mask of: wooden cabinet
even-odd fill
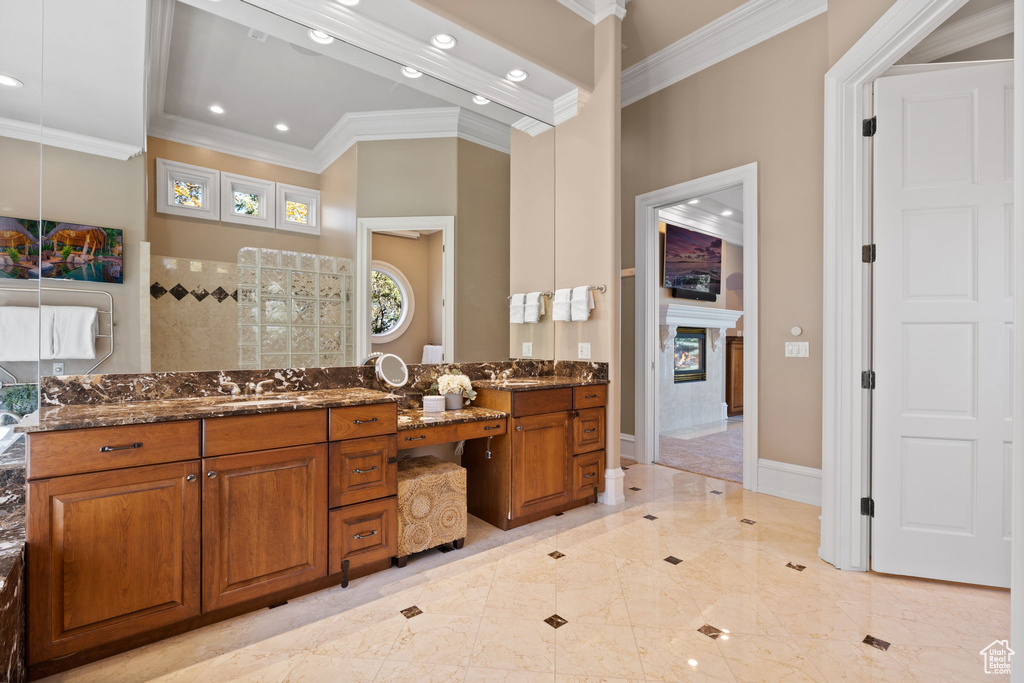
[[[568,413],[559,412],[516,418],[512,421],[512,495],[513,515],[517,517],[533,515],[551,508],[555,508],[569,500],[570,473],[566,457],[570,442]]]
[[[605,408],[590,408],[588,409],[574,411],[572,425],[573,436],[572,441],[572,454],[578,454],[605,449]]]
[[[203,610],[209,611],[246,601],[327,576],[327,483],[328,453],[325,443],[306,446],[203,459]]]
[[[328,410],[321,409],[278,413],[235,416],[204,420],[204,446],[203,455],[207,457],[250,452],[325,442],[327,438],[327,426]]]
[[[358,439],[330,444],[329,485],[328,501],[331,508],[397,495],[397,453],[396,436],[387,436]]]
[[[573,500],[593,499],[595,494],[604,490],[605,468],[605,452],[603,450],[573,455],[572,484]]]
[[[726,340],[726,402],[728,406],[728,416],[743,415],[743,336],[728,336]]]
[[[101,473],[76,475],[30,482],[28,531],[29,664],[54,659],[173,623],[200,614],[200,463],[196,461],[146,466]]]
[[[344,561],[348,560],[352,569],[388,560],[397,554],[397,498],[393,496],[336,509],[330,511],[330,573],[337,573],[342,571]]]

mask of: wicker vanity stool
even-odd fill
[[[460,466],[433,456],[425,456],[398,461],[398,536],[396,566],[404,567],[410,554],[451,543],[456,549],[463,547],[467,530],[466,470]]]

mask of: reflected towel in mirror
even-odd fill
[[[541,292],[530,292],[526,296],[524,319],[524,323],[539,323],[541,318],[546,313],[544,297]]]
[[[571,303],[571,317],[572,321],[585,321],[589,319],[591,310],[595,307],[593,294],[589,286],[584,285],[573,289]]]
[[[0,307],[0,361],[16,362],[21,361],[35,362],[39,360],[39,322],[38,307],[16,306],[14,307]]]
[[[524,323],[525,317],[525,313],[526,293],[517,293],[512,295],[510,302],[510,324],[520,324]]]
[[[553,302],[552,320],[556,321],[570,322],[571,318],[571,289],[559,289],[555,291]]]

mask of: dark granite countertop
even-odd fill
[[[20,438],[0,453],[0,588],[1,590],[15,563],[19,561],[26,540],[25,521],[25,480],[26,454],[24,438]]]
[[[224,395],[119,403],[99,403],[55,406],[44,406],[36,413],[25,418],[15,431],[31,433],[86,428],[101,427],[272,413],[322,408],[332,408],[394,402],[399,400],[398,396],[375,390],[362,388],[346,388],[323,390],[279,393],[247,397],[234,397]]]
[[[502,411],[470,406],[456,410],[449,410],[441,412],[425,412],[421,409],[404,409],[399,411],[398,424],[399,431],[466,423],[508,418],[508,414]]]
[[[542,376],[526,378],[514,378],[494,380],[479,380],[471,382],[474,387],[487,389],[507,391],[530,391],[556,388],[607,385],[609,380],[599,379],[584,379],[576,377],[554,376]]]

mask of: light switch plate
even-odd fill
[[[64,370],[65,366],[64,363],[53,363],[53,375],[60,376],[64,375]]]
[[[809,342],[785,342],[785,353],[786,357],[792,357],[805,358],[809,357]]]
[[[532,357],[533,353],[532,346],[532,342],[522,342],[522,351],[521,355],[524,357]]]
[[[589,360],[591,357],[591,343],[578,343],[578,359],[583,360]]]

